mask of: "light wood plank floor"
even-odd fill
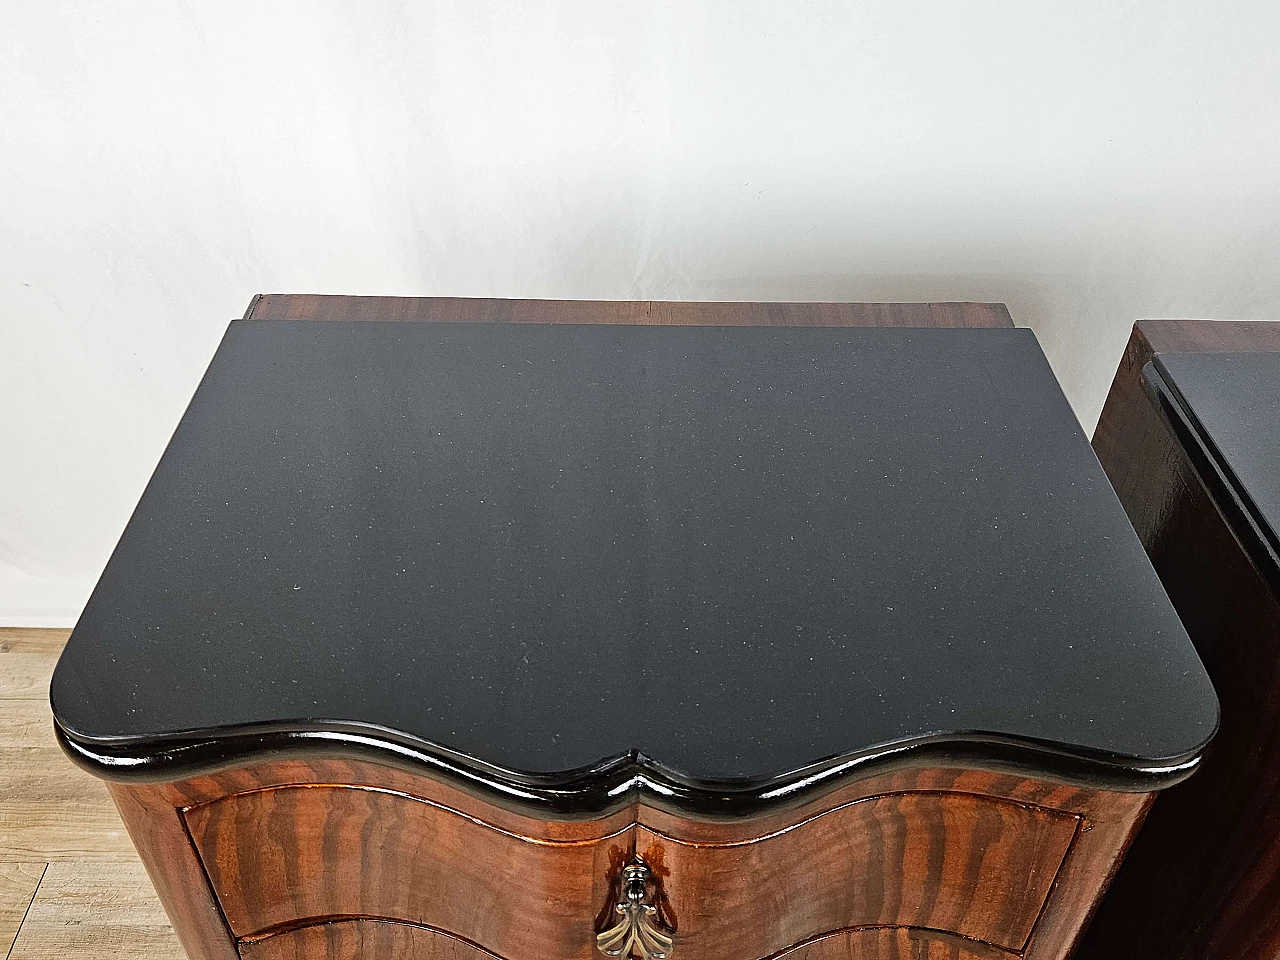
[[[0,949],[9,960],[186,960],[104,786],[66,760],[54,739],[48,701],[49,678],[70,631],[0,628]]]

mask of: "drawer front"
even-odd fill
[[[595,840],[552,842],[511,833],[436,804],[388,791],[328,785],[274,788],[235,795],[186,810],[188,828],[234,936],[241,939],[261,936],[309,921],[363,917],[414,923],[450,933],[509,960],[586,960],[593,954],[595,921],[609,895],[609,884],[630,851],[631,831]],[[333,935],[344,944],[367,933],[362,926],[297,934],[302,938]],[[424,957],[453,957],[432,947],[420,949]],[[375,926],[373,936],[397,938],[401,934]],[[271,937],[286,951],[291,942]],[[347,956],[319,951],[306,956]],[[439,950],[455,950],[448,938]],[[276,949],[242,944],[250,950]]]
[[[493,960],[493,955],[464,941],[417,925],[359,919],[321,924],[282,932],[258,941],[242,943],[239,951],[243,960]],[[1008,960],[1010,954],[954,938],[908,930],[875,929],[841,933],[801,945],[780,955],[776,960],[954,960]]]
[[[894,929],[868,929],[849,931],[818,939],[782,953],[771,960],[1013,960],[1015,954],[974,942],[925,931],[898,928]]]
[[[759,839],[720,844],[680,842],[641,826],[636,847],[660,883],[659,902],[668,926],[675,930],[676,955],[698,960],[755,960],[851,928],[907,928],[951,934],[1004,951],[1020,951],[1025,945],[1076,832],[1077,816],[988,797],[956,793],[904,793],[859,800]],[[803,957],[881,957],[871,938],[853,937],[804,947]]]
[[[283,932],[258,941],[241,943],[239,949],[242,960],[493,960],[493,955],[460,939],[424,927],[403,923],[357,919],[315,925]]]
[[[681,841],[640,825],[597,840],[557,841],[521,836],[436,804],[391,791],[333,785],[279,787],[239,794],[187,809],[188,828],[243,957],[472,959],[472,954],[515,960],[587,960],[595,955],[595,934],[612,922],[620,874],[634,851],[649,865],[658,926],[675,937],[673,960],[749,960],[786,955],[801,960],[1009,956],[1023,950],[1076,833],[1079,816],[993,797],[951,792],[905,792],[861,799],[755,839]]]

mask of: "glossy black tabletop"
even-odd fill
[[[1195,758],[1215,731],[1218,704],[1204,671],[1030,331],[1007,329],[824,329],[242,321],[233,322],[76,628],[52,681],[54,713],[66,739],[121,758],[253,732],[343,729],[448,757],[514,783],[555,780],[627,756],[694,787],[780,783],[832,760],[917,742],[972,742],[1040,749],[1115,772],[1161,776]]]
[[[1280,550],[1280,353],[1254,352],[1246,353],[1163,353],[1154,360],[1159,387],[1166,391],[1179,416],[1220,477],[1264,551],[1266,564],[1276,575]]]

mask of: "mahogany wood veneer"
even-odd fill
[[[1158,792],[1193,774],[1218,721],[1212,688],[1030,332],[1013,330],[1003,306],[974,304],[642,304],[271,296],[233,323],[70,641],[51,686],[58,737],[72,758],[105,779],[191,960],[586,960],[607,955],[656,960],[1064,960]]]
[[[709,960],[773,956],[897,957],[900,941],[912,946],[900,956],[1063,957],[1145,813],[1150,794],[1098,791],[973,769],[921,767],[857,780],[782,814],[734,821],[690,821],[640,804],[594,820],[540,822],[420,776],[375,763],[331,760],[270,763],[167,785],[110,787],[192,958],[326,956],[499,957],[590,959],[622,865],[638,854],[654,870],[659,917],[676,935],[681,955]]]

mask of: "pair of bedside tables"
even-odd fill
[[[105,779],[192,960],[327,958],[578,960],[603,956],[700,960],[981,960],[1068,957],[1157,794],[1194,774],[1218,725],[1218,701],[1199,657],[1029,331],[1015,329],[999,305],[639,304],[267,296],[231,325],[70,640],[51,686],[58,736],[72,758]]]

